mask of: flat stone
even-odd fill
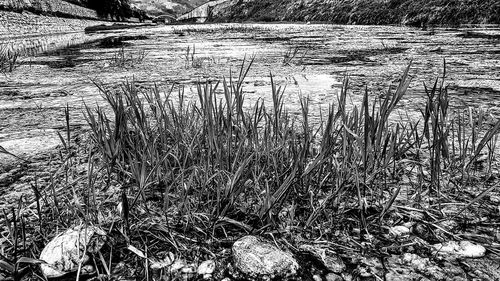
[[[381,277],[384,273],[384,268],[379,258],[373,257],[362,257],[359,261],[358,263],[357,272],[359,276],[364,278]]]
[[[390,228],[389,231],[389,235],[392,237],[396,238],[400,238],[408,236],[410,233],[410,229],[407,227],[403,225],[398,225],[400,226],[395,226]]]
[[[105,233],[100,228],[93,226],[87,226],[81,225],[68,230],[54,237],[44,248],[41,253],[40,260],[46,261],[46,264],[41,264],[42,273],[48,278],[54,278],[62,276],[68,273],[77,271],[80,264],[85,264],[89,258],[87,253],[95,253],[103,246]],[[82,273],[88,273],[93,269],[88,266],[82,266]]]
[[[473,243],[469,241],[462,241],[458,242],[454,241],[448,241],[448,242],[436,244],[432,246],[435,253],[439,255],[444,256],[462,258],[479,258],[485,255],[486,250],[483,246]]]
[[[293,255],[289,252],[278,249],[275,245],[254,236],[245,236],[234,243],[232,249],[234,265],[236,269],[248,278],[268,279],[271,278],[284,278],[294,276],[299,268],[299,266]]]
[[[211,275],[215,271],[216,265],[214,261],[212,260],[207,260],[203,262],[198,266],[197,273],[200,275],[205,275],[209,274]]]
[[[340,276],[334,273],[330,273],[325,276],[326,281],[343,281],[343,278]]]
[[[460,267],[446,261],[442,264],[438,264],[428,258],[425,258],[415,254],[410,253],[406,253],[398,257],[394,255],[386,259],[387,272],[385,275],[386,280],[402,281],[411,280],[446,280],[463,281],[467,280],[465,272]]]

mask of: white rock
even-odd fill
[[[475,258],[484,257],[486,250],[483,246],[475,244],[469,241],[462,241],[459,243],[455,241],[450,241],[448,242],[436,244],[432,246],[434,248],[434,252],[440,255],[454,256],[464,258]]]
[[[84,265],[89,259],[87,253],[95,253],[103,246],[106,233],[99,228],[94,226],[84,226],[82,225],[68,230],[53,238],[45,247],[41,252],[40,259],[46,262],[48,264],[41,264],[42,273],[48,278],[54,278],[59,277],[68,273],[77,271],[80,264]],[[91,268],[83,265],[81,273],[88,273]]]
[[[300,266],[294,258],[291,253],[280,250],[274,245],[268,242],[266,242],[254,236],[245,236],[234,243],[232,248],[234,264],[237,269],[248,277],[253,278],[257,277],[272,278],[284,277],[295,275]]]
[[[212,274],[215,270],[216,265],[214,261],[212,260],[207,260],[203,262],[198,266],[197,272],[199,275],[203,275]]]
[[[325,276],[326,281],[342,281],[343,279],[342,277],[334,273],[330,273]]]
[[[410,265],[414,268],[421,271],[425,270],[425,268],[429,266],[430,263],[428,258],[423,258],[415,254],[409,253],[405,253],[402,258],[402,262],[405,264]]]
[[[175,260],[170,266],[170,270],[171,272],[175,272],[180,270],[187,266],[186,262],[183,260],[177,259],[179,260]]]
[[[193,265],[188,265],[184,267],[180,270],[180,276],[182,279],[180,280],[192,280],[195,275],[196,271]]]
[[[188,265],[184,267],[180,270],[181,273],[186,274],[194,274],[195,272],[195,270],[193,266]]]
[[[397,226],[395,226],[390,228],[389,230],[389,234],[393,237],[399,238],[400,237],[408,236],[410,234],[410,230],[408,227],[401,225]]]
[[[322,280],[321,276],[317,275],[314,275],[313,278],[314,281],[322,281]]]

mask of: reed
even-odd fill
[[[371,225],[384,216],[391,207],[399,192],[398,188],[387,197],[387,191],[401,176],[406,163],[422,173],[418,198],[428,189],[440,193],[444,187],[442,180],[453,174],[452,168],[461,167],[461,174],[469,171],[473,163],[485,150],[490,163],[494,158],[498,123],[485,132],[479,132],[474,124],[464,125],[462,119],[449,117],[446,87],[436,81],[431,89],[427,89],[427,105],[422,111],[423,123],[391,120],[410,83],[409,67],[403,72],[399,85],[372,101],[366,89],[362,103],[347,109],[348,83],[346,79],[336,105],[331,105],[324,123],[314,126],[308,122],[309,107],[307,98],[301,98],[301,118],[292,118],[286,109],[283,99],[284,88],[276,84],[270,75],[272,104],[269,108],[259,99],[251,108],[244,108],[243,82],[253,62],[253,58],[241,66],[238,76],[213,83],[209,82],[198,84],[198,101],[186,101],[182,88],[176,95],[172,89],[163,92],[156,87],[148,91],[139,91],[132,82],[124,85],[119,93],[99,87],[113,111],[114,119],[109,119],[101,107],[94,112],[88,107],[86,113],[95,143],[103,157],[110,175],[115,173],[120,180],[130,183],[128,191],[131,197],[130,212],[140,204],[146,204],[147,193],[155,191],[163,193],[162,207],[164,214],[191,217],[203,212],[214,232],[226,225],[228,220],[247,226],[253,232],[278,228],[281,224],[279,214],[291,206],[300,206],[293,215],[304,219],[293,223],[301,227],[314,228],[325,223],[335,223],[347,209],[357,210],[359,226],[367,232]],[[471,140],[463,140],[471,128],[472,132]],[[378,214],[368,214],[368,209],[376,209]],[[470,152],[474,152],[467,160],[462,157]],[[430,172],[430,179],[425,176],[424,170]],[[427,159],[423,163],[417,162],[423,157]]]
[[[110,65],[114,67],[127,68],[132,68],[138,64],[142,63],[145,59],[147,56],[147,52],[143,50],[136,52],[127,51],[123,47],[121,48],[115,52],[110,60]]]
[[[10,49],[7,44],[4,44],[0,45],[0,71],[4,74],[9,73],[14,71],[16,67],[18,67],[20,64],[19,58],[20,56],[19,52]]]

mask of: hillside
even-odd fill
[[[209,0],[130,0],[131,6],[147,12],[149,14],[153,16],[164,14],[171,14],[178,15],[189,11],[198,6],[203,4]],[[86,6],[87,0],[64,0],[64,1],[72,3],[83,6]]]
[[[178,15],[189,11],[194,8],[208,1],[206,0],[131,0],[131,4],[132,6],[145,11],[151,15],[158,15],[167,13],[172,14]]]
[[[214,20],[220,21],[324,21],[342,24],[402,24],[415,26],[436,25],[473,24],[489,23],[500,24],[500,1],[495,0],[373,0],[233,0],[231,5],[220,7],[214,11]]]

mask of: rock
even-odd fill
[[[232,250],[234,265],[236,269],[248,278],[262,278],[260,279],[284,278],[295,275],[299,267],[297,262],[291,253],[279,249],[274,245],[268,242],[262,240],[254,236],[246,236],[233,243]]]
[[[80,264],[84,265],[89,259],[87,253],[96,253],[104,245],[106,233],[98,227],[81,225],[68,230],[52,239],[41,252],[40,259],[48,263],[41,265],[42,273],[48,278],[53,278],[62,276],[68,273],[77,271]],[[90,266],[82,266],[81,273],[89,273],[94,270]]]
[[[216,266],[215,262],[212,260],[208,260],[203,262],[198,266],[197,272],[198,274],[203,276],[203,279],[209,279],[215,270]]]
[[[409,253],[405,253],[401,259],[402,263],[407,265],[411,265],[414,269],[422,271],[428,267],[430,263],[429,259],[427,258],[423,258],[415,254]]]
[[[460,241],[459,243],[455,241],[451,241],[432,245],[435,253],[442,256],[462,258],[479,258],[485,255],[486,250],[483,246],[475,244],[469,241]]]
[[[325,278],[326,280],[327,281],[343,281],[343,278],[342,277],[338,275],[333,273],[328,273],[330,274],[327,274]]]
[[[441,47],[437,47],[437,48],[430,49],[429,52],[441,53],[443,51]]]
[[[452,231],[457,228],[459,227],[459,223],[457,221],[448,219],[447,220],[443,220],[435,224],[447,231]],[[452,215],[457,213],[459,211],[454,209],[451,208],[451,207],[445,208],[449,210],[451,209],[451,211],[449,211],[449,215],[452,216]],[[443,210],[443,211],[447,211],[444,207]]]
[[[322,281],[322,280],[321,276],[320,276],[316,274],[317,275],[315,275],[311,278],[315,281]]]
[[[310,255],[324,266],[328,270],[335,273],[340,273],[344,271],[346,267],[343,261],[332,251],[328,249],[322,248],[317,246],[304,244],[304,245],[299,246],[299,250],[306,253]]]
[[[410,232],[410,230],[408,227],[401,225],[397,226],[395,226],[390,228],[389,230],[389,234],[391,237],[398,238],[403,238],[409,236]]]
[[[367,278],[373,278],[377,279],[384,275],[384,268],[382,263],[381,263],[379,258],[371,257],[362,257],[360,260],[356,269],[357,273],[360,277]]]
[[[350,273],[345,272],[345,273],[342,274],[343,280],[346,281],[350,281],[354,280],[354,278],[352,274]],[[386,279],[389,280],[391,279]]]
[[[500,280],[500,271],[498,267],[498,259],[482,258],[477,259],[469,259],[466,261],[462,261],[461,264],[464,268],[471,280]]]
[[[170,272],[174,272],[182,270],[183,268],[187,266],[186,262],[185,261],[181,259],[177,259],[170,265],[169,270]]]
[[[428,258],[424,258],[415,254],[410,253],[406,253],[400,256],[396,256],[394,255],[386,259],[386,265],[387,271],[385,275],[386,280],[402,281],[409,280],[452,280],[456,281],[461,280],[467,281],[465,272],[458,266],[452,264],[446,261],[442,262],[438,264]]]
[[[196,272],[195,267],[191,265],[187,265],[182,268],[181,268],[180,272],[182,277],[183,277],[183,280],[188,280],[193,278]]]
[[[414,234],[419,237],[425,241],[429,243],[434,243],[439,242],[435,234],[435,231],[428,226],[427,224],[421,223],[416,223],[413,227],[412,229]]]

